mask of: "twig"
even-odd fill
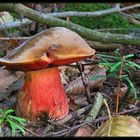
[[[85,90],[87,94],[85,95],[87,95],[87,99],[89,103],[92,103],[91,98],[90,90],[89,83],[89,79],[85,78],[84,70],[84,66],[81,62],[77,62],[76,64],[82,78],[83,84],[85,88]],[[87,80],[86,81],[86,79],[87,79]]]
[[[55,122],[55,124],[59,124],[57,125],[63,124],[70,120],[75,118],[80,115],[86,112],[91,106],[91,104],[87,106],[78,110],[71,113],[64,118]]]
[[[140,107],[136,107],[136,108],[125,110],[121,112],[117,113],[120,115],[123,115],[129,113],[136,112],[140,111]],[[114,117],[114,114],[113,115]]]
[[[35,133],[29,129],[25,127],[24,128],[25,130],[29,132],[35,136],[39,137],[41,135],[39,135]]]
[[[116,12],[124,11],[140,7],[140,4],[136,4],[134,5],[122,8],[121,9],[119,5],[117,5],[114,7],[110,9],[103,10],[94,12],[81,12],[75,11],[63,12],[49,13],[48,15],[60,18],[76,16],[79,17],[93,17],[102,16]]]
[[[122,60],[120,67],[119,74],[118,72],[117,86],[118,89],[117,90],[116,105],[116,115],[118,115],[119,105],[119,101],[121,90],[120,92],[121,88],[121,78],[123,71],[123,66],[125,59],[125,55],[124,57],[123,55]]]
[[[10,29],[11,28],[24,26],[32,23],[32,21],[26,18],[25,19],[19,20],[14,21],[1,24],[0,25],[0,30]]]
[[[135,17],[135,16],[121,12],[120,13],[120,14],[126,17],[126,19],[127,17],[130,23],[131,21],[131,23],[140,25],[140,21],[136,20]]]
[[[4,41],[15,40],[27,40],[33,37],[34,36],[29,36],[31,37],[0,37],[0,41]]]
[[[108,112],[109,118],[110,120],[112,118],[111,115],[109,107],[107,102],[104,98],[103,100]]]
[[[67,134],[68,131],[74,131],[74,130],[84,126],[85,125],[89,124],[90,123],[95,123],[103,121],[105,121],[110,117],[106,116],[104,117],[100,117],[94,120],[93,119],[88,121],[84,121],[84,122],[73,127],[69,128],[59,131],[55,132],[48,133],[44,136],[53,136],[51,135],[57,136],[55,135],[59,136],[60,135],[61,136]],[[136,111],[136,112],[140,111],[140,107],[139,107],[137,108],[136,108],[128,110],[123,111],[117,114],[120,114],[118,115],[130,113]],[[112,116],[115,116],[115,114],[112,114]]]

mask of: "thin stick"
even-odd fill
[[[118,115],[119,107],[119,100],[120,94],[121,90],[120,92],[121,87],[120,86],[121,82],[121,78],[123,71],[123,65],[125,60],[125,56],[122,57],[122,62],[120,66],[120,69],[118,75],[118,86],[117,93],[116,106],[116,115]]]
[[[110,119],[112,118],[111,115],[109,107],[107,102],[106,99],[103,99],[103,101],[107,109],[108,114]]]
[[[87,94],[85,95],[87,95],[87,99],[89,103],[92,103],[90,90],[89,83],[89,79],[86,80],[85,77],[84,70],[84,66],[81,62],[77,62],[76,64],[80,73],[80,74],[82,78],[83,84],[85,88]]]
[[[72,119],[73,119],[78,116],[86,112],[91,106],[91,104],[78,110],[71,113],[64,118],[53,123],[58,124],[60,125],[63,124]]]
[[[25,19],[19,20],[14,21],[1,24],[0,26],[0,30],[10,29],[11,28],[24,26],[32,23],[32,21],[26,18]]]

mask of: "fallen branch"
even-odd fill
[[[103,97],[101,93],[99,92],[97,92],[95,96],[95,100],[92,106],[88,115],[87,116],[85,121],[94,120],[97,116],[99,112],[99,111],[101,108],[103,104]]]
[[[103,10],[94,12],[83,12],[75,11],[63,12],[49,13],[48,14],[49,16],[53,16],[59,18],[70,17],[74,16],[79,17],[93,17],[102,16],[113,13],[118,12],[124,11],[140,7],[140,4],[136,4],[131,6],[121,8],[119,7],[121,6],[117,5],[114,7],[110,9]]]
[[[24,40],[22,41],[27,40],[31,38],[32,38],[32,36],[30,37],[0,37],[0,41],[4,41],[17,40]]]
[[[124,47],[125,46],[121,44],[109,43],[105,43],[94,41],[89,40],[85,39],[85,40],[91,48],[95,49],[96,50],[103,51],[114,50],[118,48]]]
[[[120,14],[126,17],[127,19],[128,17],[128,21],[131,23],[135,24],[140,25],[140,21],[136,19],[135,20],[135,16],[121,12],[120,13]]]
[[[34,20],[38,22],[46,25],[57,26],[62,26],[70,29],[73,30],[82,36],[90,40],[105,42],[126,44],[140,46],[140,41],[139,37],[135,37],[135,36],[119,34],[103,33],[88,29],[76,24],[59,19],[51,16],[49,16],[40,12],[34,10],[25,6],[22,4],[12,3],[14,4],[6,3],[2,3],[0,6],[0,10],[5,10],[12,11],[18,14],[22,14],[26,17],[32,20]]]
[[[0,25],[0,29],[1,31],[6,29],[10,29],[11,28],[24,26],[32,23],[32,21],[28,19],[21,19],[23,20],[18,20],[14,21],[1,24]]]

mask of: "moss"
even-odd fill
[[[135,27],[139,28],[140,26],[136,25],[133,25],[129,23],[127,19],[123,16],[117,13],[113,13],[111,14],[99,17],[71,17],[71,21],[80,25],[87,28],[93,29],[97,29],[114,28],[128,28]],[[111,6],[105,3],[67,3],[64,8],[60,8],[59,11],[93,11],[91,12],[103,10],[111,8]]]

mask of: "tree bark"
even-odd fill
[[[59,19],[51,16],[49,16],[40,12],[34,10],[23,5],[24,4],[12,3],[2,3],[0,6],[0,10],[6,10],[14,12],[18,14],[24,15],[26,17],[32,20],[34,20],[40,23],[49,25],[54,26],[62,26],[70,29],[76,32],[81,35],[81,36],[86,38],[90,40],[98,41],[103,42],[114,43],[127,44],[131,45],[140,46],[140,38],[138,37],[127,35],[122,34],[118,34],[104,33],[88,29],[76,24]]]
[[[83,12],[75,11],[61,12],[50,13],[47,15],[53,16],[59,18],[63,18],[71,16],[80,17],[93,17],[102,16],[113,13],[118,12],[120,12],[128,10],[135,8],[136,8],[140,7],[140,4],[136,4],[134,5],[121,8],[120,9],[120,5],[116,5],[115,7],[108,9],[99,11],[91,12]]]
[[[18,20],[11,22],[4,23],[0,25],[0,32],[2,30],[11,29],[9,28],[19,27],[31,24],[32,22],[32,21],[25,18],[26,19],[21,20],[23,21],[19,20]]]

